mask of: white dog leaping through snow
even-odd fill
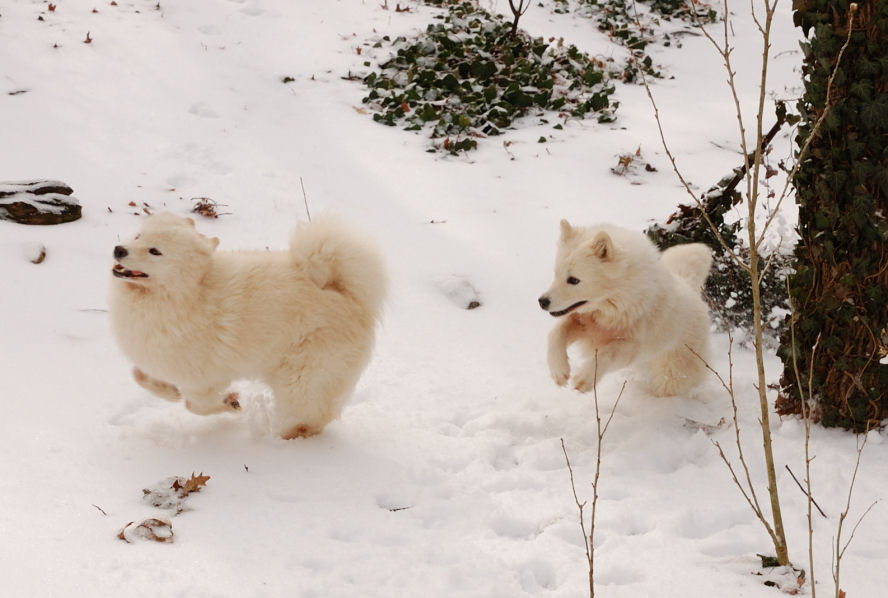
[[[183,400],[188,410],[203,415],[240,410],[237,394],[227,391],[231,381],[244,378],[261,379],[272,388],[275,398],[274,426],[284,439],[318,434],[339,413],[370,358],[386,287],[386,276],[382,257],[364,235],[335,220],[325,219],[298,226],[286,251],[216,251],[219,240],[199,234],[192,220],[162,212],[147,218],[136,237],[114,248],[113,281],[109,295],[111,325],[119,345],[134,364],[133,376],[138,384],[161,398],[174,401]]]
[[[648,393],[657,396],[681,394],[696,386],[704,378],[710,326],[707,307],[701,297],[701,289],[708,275],[712,261],[710,249],[699,243],[679,245],[661,252],[642,234],[607,225],[574,227],[562,219],[555,266],[555,279],[552,285],[538,300],[540,307],[559,320],[549,335],[548,360],[551,375],[558,385],[566,385],[571,376],[567,347],[579,342],[585,359],[573,375],[573,387],[582,392],[591,391],[597,378],[617,369],[633,365]]]

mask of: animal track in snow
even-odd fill
[[[217,118],[220,116],[214,111],[204,102],[197,102],[190,107],[188,111],[190,114],[204,118]]]
[[[600,573],[596,572],[596,579],[597,583],[603,586],[611,585],[616,586],[629,585],[642,582],[646,579],[643,574],[636,570],[623,565],[616,565],[608,568],[606,566]]]
[[[528,592],[536,592],[541,589],[546,590],[552,590],[558,588],[558,579],[555,567],[548,561],[537,558],[522,563],[518,568],[519,574],[519,582],[522,588]]]

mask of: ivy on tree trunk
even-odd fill
[[[815,414],[825,426],[843,426],[860,432],[888,418],[888,365],[882,364],[888,342],[888,182],[888,2],[881,0],[795,0],[794,22],[805,33],[803,74],[806,91],[798,106],[802,117],[798,132],[799,147],[807,141],[813,127],[827,105],[831,106],[818,134],[814,137],[793,181],[799,208],[799,241],[795,250],[796,271],[789,279],[789,290],[794,313],[787,318],[779,352],[784,364],[778,408],[779,413],[800,413],[800,402],[812,388]],[[853,22],[849,43],[836,70],[837,56],[848,35],[848,22]],[[827,99],[828,80],[835,68],[835,77]]]

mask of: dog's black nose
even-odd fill
[[[540,306],[543,310],[547,310],[550,304],[550,301],[548,297],[542,296],[544,297],[540,297],[538,301]]]
[[[129,255],[127,249],[119,245],[114,247],[114,258],[119,260]]]

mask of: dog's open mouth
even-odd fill
[[[562,310],[549,312],[551,316],[556,317],[562,316],[567,314],[579,307],[587,303],[588,301],[584,300],[576,303]]]
[[[137,270],[133,270],[125,269],[121,264],[115,264],[112,273],[116,277],[128,279],[139,278],[149,278],[148,274]]]

